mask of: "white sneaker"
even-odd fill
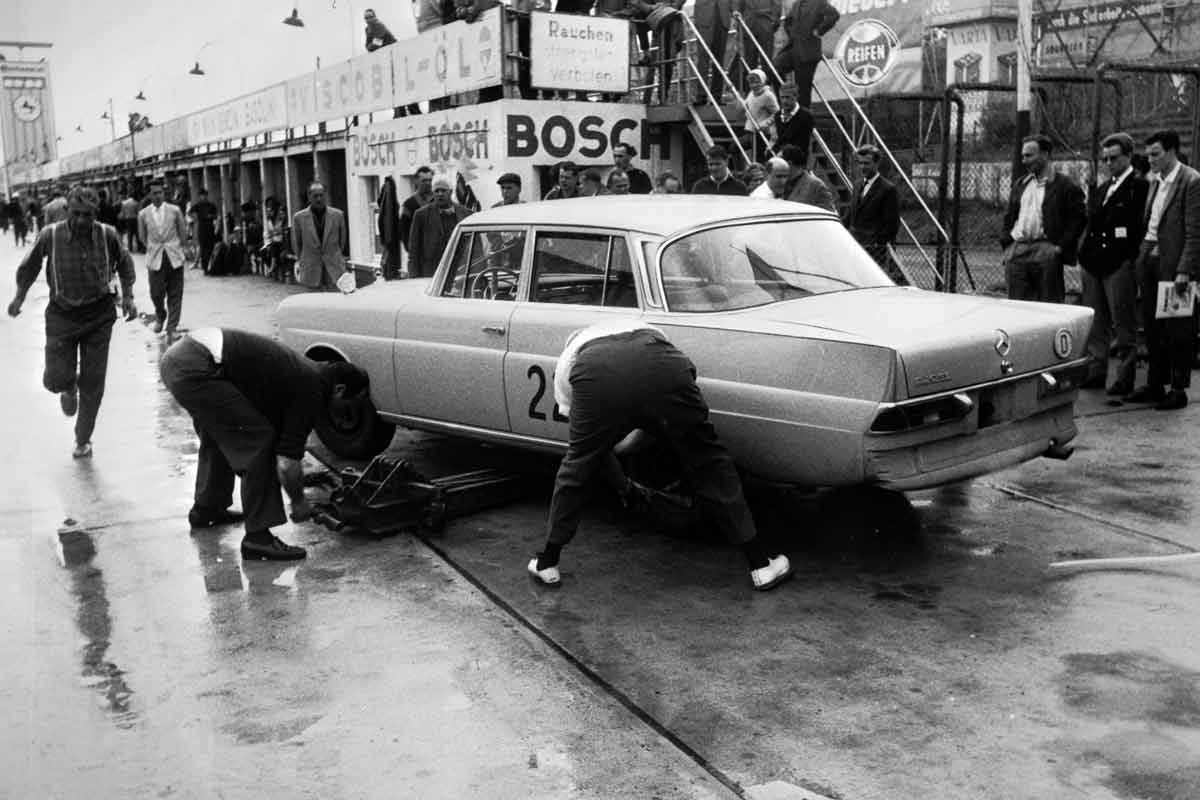
[[[788,558],[782,554],[769,559],[768,566],[757,569],[751,570],[751,577],[756,591],[766,591],[780,584],[791,575],[791,567]]]
[[[539,570],[537,566],[538,560],[536,556],[530,560],[528,567],[528,571],[532,577],[542,584],[548,586],[559,586],[561,579],[558,567],[554,566]]]

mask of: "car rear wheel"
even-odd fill
[[[336,390],[319,413],[315,426],[316,433],[322,442],[337,455],[346,458],[370,458],[382,452],[390,445],[396,426],[383,420],[378,414],[371,400],[369,391],[364,390],[348,397]]]

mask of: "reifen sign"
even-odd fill
[[[835,51],[835,59],[843,74],[852,85],[863,87],[873,86],[887,76],[895,66],[900,49],[898,37],[893,29],[879,20],[867,19],[855,23],[841,36]]]

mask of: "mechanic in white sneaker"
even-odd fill
[[[675,450],[686,477],[707,514],[729,541],[741,547],[749,563],[752,583],[757,590],[771,589],[791,575],[790,563],[785,555],[771,555],[759,538],[735,468],[709,420],[709,410],[695,381],[696,371],[691,361],[668,341],[662,331],[640,322],[624,320],[594,325],[572,335],[558,361],[554,381],[555,398],[562,412],[569,416],[569,447],[557,473],[544,548],[527,566],[532,577],[544,585],[557,587],[561,580],[558,566],[561,550],[574,536],[594,478],[603,473],[615,445],[632,430],[643,429]]]

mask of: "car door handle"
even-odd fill
[[[482,329],[483,332],[488,333],[499,335],[504,335],[506,332],[506,328],[501,326],[483,326]]]

